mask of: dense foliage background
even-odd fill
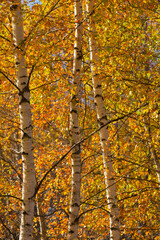
[[[160,40],[160,32],[159,2],[155,0],[111,0],[107,1],[103,0],[95,3],[94,17],[96,26],[96,40],[98,48],[99,61],[98,72],[102,81],[103,96],[108,117],[111,122],[108,126],[109,133],[110,151],[114,167],[121,226],[122,239],[159,239],[159,213],[160,209],[159,200],[159,186],[158,177],[160,173],[159,162],[160,153],[159,149],[160,133],[160,64],[159,60]],[[25,0],[22,4],[27,69],[30,82],[30,87],[34,141],[34,155],[37,185],[45,174],[70,148],[70,105],[71,95],[75,92],[72,87],[73,69],[74,33],[75,25],[73,0],[61,1],[29,1]],[[18,239],[19,233],[21,207],[22,171],[21,144],[18,102],[18,92],[15,86],[16,82],[13,35],[10,9],[11,1],[2,1],[0,5],[0,54],[1,58],[0,75],[0,120],[1,124],[0,133],[0,172],[1,176],[0,185],[0,239]],[[79,105],[79,125],[82,139],[86,138],[81,144],[82,169],[79,232],[78,239],[109,239],[109,216],[104,181],[102,155],[98,129],[91,76],[88,39],[89,35],[88,26],[88,15],[86,11],[86,1],[82,1],[83,13],[83,29],[81,85],[81,99]],[[71,158],[70,153],[52,169],[41,184],[36,196],[36,200],[42,213],[37,212],[38,205],[35,206],[34,228],[33,239],[40,239],[40,216],[45,226],[46,232],[46,239],[66,239],[68,228],[68,214],[70,201],[71,181]]]

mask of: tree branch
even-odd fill
[[[60,1],[61,0],[58,0],[51,8],[42,18],[38,20],[34,26],[32,28],[28,34],[28,35],[25,39],[25,41],[28,39],[34,30],[42,20],[43,20],[54,10],[56,6]]]
[[[18,239],[15,235],[15,234],[11,232],[9,228],[8,228],[0,216],[0,220],[4,228],[8,231],[11,236],[12,234],[12,236],[15,240],[19,240]]]
[[[2,160],[10,165],[13,170],[15,171],[19,178],[21,182],[23,181],[21,175],[18,173],[16,169],[12,164],[10,160],[7,160],[3,157],[1,157]]]
[[[21,92],[19,88],[7,75],[0,69],[0,73],[14,86],[19,92]]]
[[[103,128],[107,126],[112,123],[116,122],[130,116],[137,111],[143,107],[149,104],[147,103],[137,108],[133,111],[127,114],[122,116],[115,119],[110,120],[105,124],[98,128],[98,129],[94,131],[86,137],[84,138],[76,144],[73,145],[59,160],[55,162],[52,166],[44,175],[40,181],[35,189],[35,193],[34,194],[31,198],[35,197],[41,186],[43,182],[51,171],[61,162],[65,159],[68,154],[78,145],[79,145],[92,136],[96,133],[100,131]]]
[[[22,202],[23,202],[23,200],[15,196],[7,194],[8,195],[4,195],[0,194],[0,197],[3,198],[3,197],[14,198]]]

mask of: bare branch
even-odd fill
[[[0,197],[3,198],[7,197],[8,198],[14,198],[22,202],[23,202],[23,200],[17,197],[12,195],[7,195],[9,194],[5,195],[0,194]]]
[[[15,167],[13,166],[11,161],[10,160],[6,160],[3,156],[1,157],[0,157],[3,161],[9,164],[11,168],[15,171],[19,178],[21,182],[23,181],[21,176],[17,171]]]
[[[11,231],[6,225],[1,217],[0,216],[0,220],[4,228],[8,231],[11,236],[12,234],[13,239],[18,240],[18,239],[15,235],[15,234],[11,232]]]
[[[1,69],[0,72],[12,85],[20,92],[20,90],[18,86],[5,74]]]

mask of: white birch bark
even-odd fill
[[[72,140],[71,143],[73,145],[79,142],[80,138],[79,126],[78,121],[78,108],[80,96],[80,76],[82,60],[82,25],[80,24],[82,20],[82,9],[81,0],[76,0],[75,2],[74,0],[75,22],[75,41],[74,46],[73,69],[73,80],[72,84],[73,88],[73,92],[70,105],[70,128]],[[71,157],[72,165],[72,173],[71,200],[69,213],[68,234],[68,240],[78,239],[77,238],[78,233],[78,229],[80,202],[81,178],[81,162],[80,149],[80,145],[77,145],[72,151]]]
[[[41,235],[40,240],[47,240],[46,232],[46,228],[45,217],[43,216],[43,212],[41,208],[41,198],[38,194],[37,199],[37,212],[39,216],[40,230]]]
[[[115,183],[113,165],[112,160],[110,156],[111,155],[109,149],[109,133],[107,127],[105,127],[100,130],[100,138],[103,154],[104,174],[106,187],[106,191],[108,203],[108,207],[110,212],[110,239],[113,240],[119,240],[120,238],[120,233],[119,212],[117,202],[116,188]],[[107,122],[107,116],[102,94],[102,88],[101,81],[98,70],[99,59],[98,56],[98,49],[97,44],[95,38],[96,31],[94,19],[93,14],[94,1],[93,0],[89,0],[87,6],[87,11],[89,15],[90,13],[88,29],[89,31],[89,41],[90,55],[91,69],[93,86],[95,105],[96,103],[97,118],[99,126],[104,126]]]
[[[21,0],[13,0],[11,6],[12,18],[13,34],[13,38],[15,46],[15,59],[17,79],[17,83],[19,90],[19,107],[21,130],[21,149],[22,153],[23,175],[22,198],[23,201],[22,206],[21,224],[20,229],[20,233],[19,240],[31,240],[32,238],[33,221],[34,209],[34,199],[31,198],[34,194],[36,182],[35,177],[35,172],[33,156],[33,138],[32,129],[31,114],[30,99],[29,84],[27,76],[27,71],[25,63],[25,56],[23,28],[23,23],[21,7]]]

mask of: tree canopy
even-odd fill
[[[76,239],[119,240],[120,236],[114,234],[115,229],[120,230],[121,239],[133,239],[158,240],[160,236],[159,226],[160,222],[159,214],[160,210],[159,192],[160,186],[160,65],[159,57],[160,47],[160,5],[158,0],[103,0],[99,1],[87,0],[51,0],[23,0],[1,0],[0,7],[0,54],[1,58],[0,75],[0,140],[0,239],[13,239],[28,240],[23,233],[26,228],[31,239]],[[31,213],[30,220],[22,221]]]

